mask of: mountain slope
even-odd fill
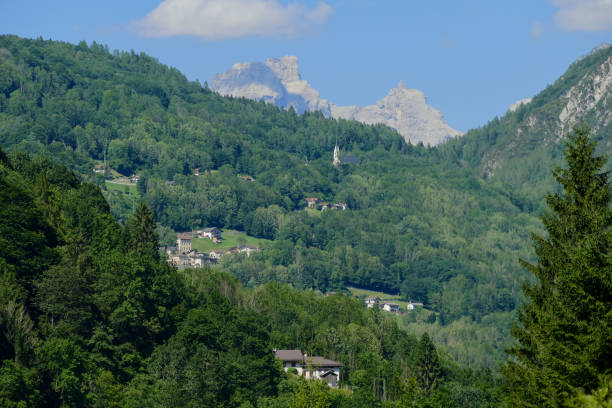
[[[210,82],[211,88],[223,95],[229,95],[264,101],[285,108],[293,107],[299,114],[305,111],[320,111],[327,117],[351,119],[370,124],[382,123],[395,129],[408,141],[414,144],[421,142],[431,145],[435,145],[462,134],[448,126],[440,112],[426,103],[425,94],[415,89],[407,89],[402,82],[385,97],[373,105],[364,107],[356,106],[340,106],[321,98],[319,93],[301,78],[298,69],[297,57],[293,56],[285,56],[280,59],[269,58],[266,62],[238,63],[224,73],[215,75]]]
[[[496,118],[485,126],[469,131],[464,137],[453,140],[441,148],[454,160],[473,166],[490,179],[508,185],[512,190],[538,200],[542,198],[545,192],[555,188],[549,169],[560,162],[564,136],[577,124],[581,122],[591,127],[601,152],[607,154],[612,153],[612,47],[604,44],[578,60],[554,83],[527,102],[513,107],[501,118]]]
[[[48,155],[76,170],[82,178],[101,186],[115,216],[126,221],[140,199],[148,202],[171,245],[173,232],[213,226],[240,230],[273,241],[248,258],[230,258],[220,266],[234,273],[245,285],[254,286],[276,280],[301,289],[340,290],[348,285],[397,293],[407,300],[422,301],[442,326],[473,320],[494,332],[486,348],[457,347],[455,357],[470,364],[495,366],[495,360],[501,358],[508,328],[506,322],[521,298],[519,288],[526,275],[515,259],[531,257],[529,233],[540,228],[538,220],[524,210],[530,203],[509,190],[486,184],[471,168],[450,162],[440,149],[408,144],[394,131],[383,125],[371,126],[354,121],[327,119],[319,112],[298,114],[261,102],[221,96],[143,54],[110,51],[96,44],[71,44],[0,36],[0,70],[6,79],[0,89],[0,141],[8,150]],[[141,179],[130,194],[120,192],[105,181],[105,175],[91,171],[105,160],[113,168],[106,173],[107,179],[139,173]],[[324,202],[346,204],[347,211],[304,210],[307,197],[317,197]],[[359,164],[331,165],[336,139],[342,152],[359,158]],[[458,342],[455,334],[445,339]]]

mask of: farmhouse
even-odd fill
[[[407,305],[407,310],[413,310],[417,307],[423,307],[423,303],[419,302],[414,302],[410,301]]]
[[[201,236],[202,238],[206,238],[210,239],[214,242],[217,243],[221,241],[222,237],[222,232],[219,228],[215,227],[209,227],[211,228],[206,228],[202,231]]]
[[[370,296],[366,297],[364,301],[368,309],[369,308],[378,307],[380,303],[380,298],[376,297],[368,297]]]
[[[399,313],[400,309],[399,305],[397,303],[387,302],[386,302],[381,304],[381,306],[383,310],[390,312]]]
[[[306,198],[305,200],[307,204],[308,208],[312,208],[316,206],[320,201],[319,198],[313,197],[311,198]]]
[[[275,350],[275,357],[282,361],[284,370],[287,371],[291,368],[296,368],[298,375],[308,379],[320,379],[326,381],[329,386],[337,388],[340,380],[340,370],[343,364],[318,356],[309,356],[296,349],[297,350]]]
[[[93,165],[93,172],[96,173],[104,173],[106,169],[105,165],[103,164]]]
[[[249,257],[251,253],[259,251],[260,249],[259,247],[252,245],[243,245],[241,246],[233,247],[228,249],[227,252],[230,253],[234,254],[245,253]]]

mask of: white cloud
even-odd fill
[[[562,28],[568,30],[591,31],[604,31],[609,30],[612,26],[612,0],[553,0],[553,2],[559,9],[555,15],[555,23]]]
[[[191,35],[200,37],[207,40],[216,40],[254,36],[296,36],[316,26],[323,24],[333,13],[332,7],[322,1],[315,9],[309,9],[299,4],[295,3],[284,6],[276,0],[165,0],[144,18],[136,23],[136,27],[142,35],[152,37],[164,37],[184,35]]]

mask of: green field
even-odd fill
[[[248,235],[244,232],[233,230],[228,230],[222,229],[222,241],[216,245],[212,240],[205,238],[194,238],[192,241],[192,248],[202,252],[209,252],[213,250],[226,250],[233,247],[244,245],[253,245],[261,248],[262,244],[267,242],[271,242],[270,240],[257,238]]]
[[[106,189],[110,192],[116,191],[124,193],[133,194],[138,194],[137,185],[136,183],[117,183],[110,181],[106,181],[105,183]]]
[[[320,217],[321,215],[321,210],[317,210],[316,208],[309,208],[307,207],[303,209],[309,214],[307,215],[313,215],[316,217]]]

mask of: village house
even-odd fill
[[[195,176],[199,176],[200,172],[200,168],[195,168],[194,170],[194,174]]]
[[[295,368],[298,375],[308,379],[319,379],[324,381],[331,387],[337,388],[340,380],[340,370],[343,364],[335,361],[329,360],[323,357],[317,356],[310,356],[303,354],[301,350],[275,350],[275,357],[282,361],[284,370],[287,371],[291,368]]]
[[[209,257],[211,261],[216,262],[214,263],[218,262],[225,253],[225,251],[219,250],[214,250],[209,253]]]
[[[174,253],[169,257],[168,262],[169,263],[179,269],[184,269],[188,267],[189,267],[189,257],[184,253]]]
[[[106,169],[105,165],[104,164],[100,164],[98,165],[94,165],[93,168],[93,172],[96,173],[104,173]]]
[[[380,303],[380,298],[376,297],[368,297],[370,296],[366,297],[364,301],[368,309],[369,308],[378,307]]]
[[[205,264],[210,262],[209,258],[207,254],[196,251],[191,251],[188,253],[181,253],[175,252],[169,254],[168,263],[174,266],[178,269],[193,268],[202,268]]]
[[[260,248],[253,245],[242,245],[244,246],[233,247],[228,249],[227,252],[230,253],[235,254],[239,254],[243,253],[249,256],[254,252],[256,252],[260,250]]]
[[[244,180],[246,181],[253,182],[256,180],[251,176],[249,175],[241,175],[240,177]]]
[[[209,257],[207,254],[196,251],[191,251],[188,255],[189,259],[189,263],[190,267],[199,268],[203,267],[205,263],[209,263]]]
[[[324,202],[326,203],[321,203],[321,211],[326,210],[331,208],[331,205],[332,204]]]
[[[347,205],[344,203],[336,203],[332,205],[332,209],[338,210],[342,210],[343,211],[347,209]]]
[[[407,310],[413,310],[417,307],[423,307],[423,303],[419,302],[414,302],[410,301],[407,306]]]
[[[312,198],[306,198],[305,200],[307,204],[308,208],[312,208],[314,207],[320,202],[318,198],[314,197]]]
[[[132,183],[138,183],[138,182],[140,179],[140,175],[136,174],[135,174],[130,177],[131,184]]]
[[[220,242],[222,238],[222,232],[219,228],[215,227],[208,227],[210,228],[205,228],[201,233],[201,237],[203,238],[207,238],[211,240],[216,243]]]
[[[239,249],[240,253],[246,253],[248,257],[249,256],[254,252],[256,252],[260,250],[260,248],[256,246],[252,245],[243,245],[245,246],[240,246]]]
[[[179,253],[186,253],[191,251],[191,239],[192,241],[191,235],[184,233],[182,233],[177,235],[177,249]]]
[[[389,312],[399,313],[400,312],[400,308],[398,304],[397,303],[387,302],[386,302],[381,304],[382,309]]]

